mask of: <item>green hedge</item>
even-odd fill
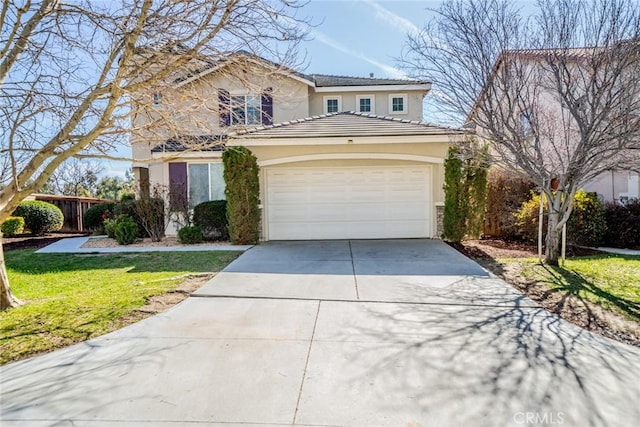
[[[138,236],[138,231],[137,226],[134,220],[130,217],[126,215],[122,215],[116,220],[115,231],[115,239],[119,245],[126,245],[131,244],[135,242]]]
[[[607,231],[605,235],[605,244],[608,246],[633,249],[640,248],[640,199],[634,199],[623,204],[615,203],[610,203],[606,205],[605,214],[607,225]]]
[[[26,228],[36,235],[42,235],[51,232],[59,231],[62,227],[64,222],[64,217],[62,211],[56,206],[50,203],[42,201],[31,200],[21,202],[12,215],[24,218]]]
[[[23,218],[18,216],[11,216],[6,219],[1,225],[0,230],[4,236],[8,237],[12,237],[22,233],[24,230],[25,222]]]
[[[112,218],[114,215],[113,211],[115,206],[115,203],[103,203],[99,204],[95,204],[85,211],[83,218],[83,225],[85,229],[101,234],[104,233],[104,229],[103,222],[105,218]]]
[[[210,241],[217,241],[229,239],[227,213],[227,203],[224,199],[204,202],[195,206],[193,214],[193,223],[201,229],[204,239]]]
[[[193,244],[200,243],[204,240],[202,230],[197,226],[186,226],[178,229],[178,239],[180,243],[187,244]]]
[[[567,239],[570,243],[583,246],[600,246],[603,242],[607,226],[604,207],[595,194],[589,193],[579,190],[574,197],[574,207],[567,224]],[[516,222],[519,236],[525,240],[532,242],[537,241],[540,194],[532,193],[531,199],[525,202],[516,216]],[[545,199],[544,210],[543,235],[547,234],[547,221],[548,205]]]

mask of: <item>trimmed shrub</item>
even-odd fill
[[[573,210],[567,224],[567,239],[574,244],[584,246],[599,246],[604,242],[604,238],[607,228],[604,205],[600,201],[595,193],[590,193],[580,190],[575,194]]]
[[[106,234],[109,238],[115,238],[115,232],[117,224],[116,220],[109,218],[107,218],[103,220],[104,230]]]
[[[227,203],[224,199],[204,202],[195,206],[193,213],[193,221],[196,226],[200,227],[205,240],[212,241],[226,240],[229,238],[228,231],[227,208]]]
[[[225,192],[227,203],[227,215],[229,223],[229,233],[231,242],[235,244],[257,244],[259,237],[260,222],[259,199],[259,179],[258,175],[259,169],[256,157],[245,147],[230,147],[223,152],[224,172],[224,178],[226,186]]]
[[[102,203],[100,204],[96,204],[87,209],[83,216],[83,224],[84,228],[98,234],[104,233],[104,227],[103,222],[105,218],[110,218],[115,215],[114,211],[115,203]]]
[[[14,216],[19,216],[23,218],[25,222],[25,226],[35,235],[42,235],[51,232],[57,231],[62,228],[64,221],[63,213],[58,207],[50,203],[42,201],[31,200],[22,202],[14,212]]]
[[[570,217],[567,223],[567,240],[575,245],[590,246],[596,246],[602,243],[607,227],[604,212],[604,208],[596,195],[579,190],[574,197],[574,206]],[[532,242],[537,241],[540,194],[532,193],[531,199],[522,204],[520,211],[516,215],[516,225],[518,229],[518,235],[525,240]],[[545,198],[544,210],[543,237],[547,235],[548,204]]]
[[[203,234],[201,230],[198,226],[186,226],[178,229],[178,239],[180,243],[187,244],[193,244],[200,243],[204,240],[203,238]]]
[[[137,226],[134,220],[130,216],[123,215],[118,218],[116,222],[115,231],[115,239],[119,245],[126,245],[131,244],[135,242],[138,236],[138,231]]]
[[[536,242],[538,237],[539,211],[540,199],[540,195],[532,192],[530,199],[522,203],[520,210],[514,215],[515,219],[516,236],[530,242]],[[546,236],[548,217],[548,203],[545,197],[543,219],[543,238],[545,234]]]
[[[24,218],[17,216],[11,216],[6,219],[2,224],[0,228],[1,234],[7,237],[12,237],[22,233],[24,229],[25,223]]]
[[[607,229],[604,240],[606,245],[614,247],[635,249],[640,247],[640,199],[629,200],[626,204],[608,203],[605,208],[605,216],[607,225]]]
[[[497,237],[509,239],[514,239],[518,237],[518,227],[516,224],[516,215],[519,211],[524,203],[530,199],[531,193],[535,188],[535,184],[528,180],[522,178],[510,176],[499,171],[489,171],[488,177],[487,196],[485,217],[483,227],[483,234],[487,236]]]

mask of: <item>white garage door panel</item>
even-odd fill
[[[280,168],[267,170],[267,214],[269,240],[317,239],[431,237],[430,211],[432,204],[429,166],[404,166],[398,167]]]

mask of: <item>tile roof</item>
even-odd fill
[[[181,135],[181,136],[169,138],[164,142],[155,146],[150,151],[154,153],[161,152],[181,152],[189,150],[200,151],[223,151],[225,146],[226,135]]]
[[[400,136],[464,134],[464,130],[446,127],[391,117],[371,115],[357,112],[342,112],[317,116],[270,125],[237,131],[229,134],[230,138],[248,139],[269,138],[302,138],[327,137]]]
[[[312,74],[308,76],[315,82],[316,87],[347,86],[367,86],[390,85],[427,84],[431,82],[424,81],[404,79],[375,78],[371,77],[355,77],[317,74]]]

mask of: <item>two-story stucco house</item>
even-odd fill
[[[204,201],[224,198],[222,150],[233,146],[245,146],[256,155],[260,169],[262,240],[438,237],[437,216],[443,201],[443,162],[452,139],[460,137],[461,131],[423,124],[423,101],[430,89],[430,83],[421,81],[302,74],[249,54],[239,53],[174,79],[158,91],[135,99],[132,144],[135,159],[146,159],[133,165],[140,192],[155,184],[183,184],[192,206]]]

